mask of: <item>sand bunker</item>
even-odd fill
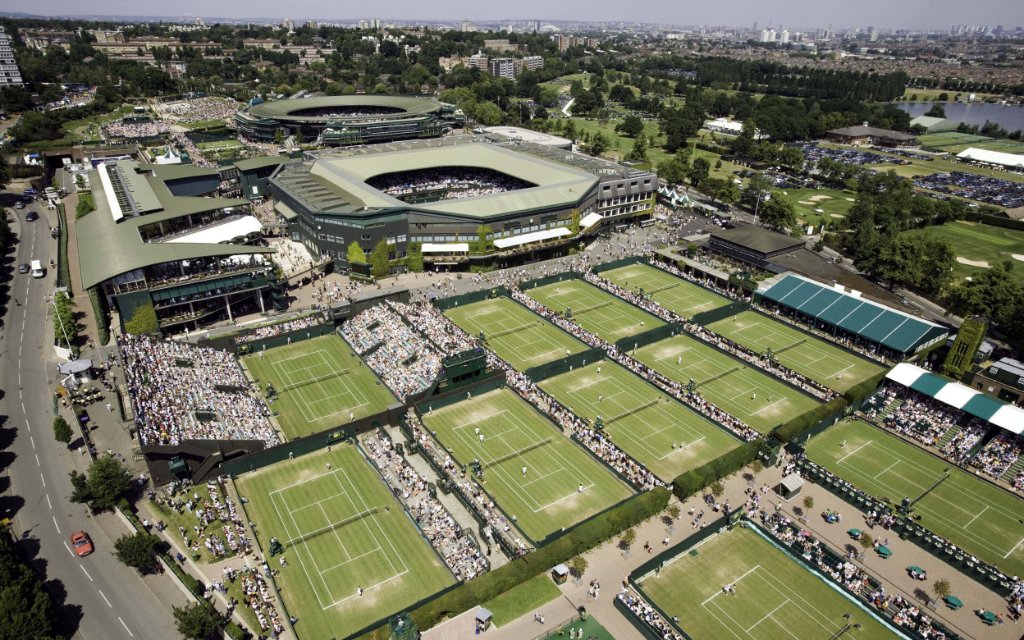
[[[830,214],[830,217],[835,218],[839,218],[841,219],[846,217],[845,215],[841,214]]]
[[[853,198],[846,197],[845,200],[849,202],[855,202],[855,199]]]
[[[989,268],[990,266],[987,261],[980,261],[970,260],[961,256],[957,256],[956,260],[958,263],[970,266],[984,268]]]
[[[1013,259],[1020,261],[1024,261],[1024,255],[1020,254],[1012,254]]]
[[[819,195],[815,195],[810,197],[809,199],[814,202],[816,202],[824,200],[832,199],[832,196],[820,194]]]
[[[797,202],[800,203],[798,204],[809,206],[813,206],[814,202],[805,200],[801,200]]]

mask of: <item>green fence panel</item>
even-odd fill
[[[446,298],[438,298],[433,300],[434,306],[443,312],[455,307],[471,304],[489,299],[503,296],[510,297],[510,292],[506,287],[500,286],[485,290],[471,292],[457,296]]]
[[[751,308],[749,302],[736,301],[719,308],[697,313],[692,316],[691,321],[699,325],[704,326],[735,315]],[[711,292],[720,295],[715,292]]]
[[[535,383],[539,383],[544,380],[605,359],[607,354],[600,348],[591,348],[584,351],[570,355],[555,361],[529,368],[524,372],[527,377]]]
[[[648,260],[646,258],[638,256],[634,256],[625,258],[606,263],[600,264],[593,267],[592,271],[597,274],[638,263],[648,264]]]

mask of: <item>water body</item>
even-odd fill
[[[1007,131],[1024,130],[1024,105],[1010,105],[983,103],[943,103],[947,118],[955,122],[981,126],[987,121],[996,123]],[[935,103],[931,102],[915,102],[913,103],[896,103],[897,107],[906,112],[913,118],[924,114],[930,110]]]

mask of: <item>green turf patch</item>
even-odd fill
[[[353,445],[344,445],[273,465],[237,479],[238,495],[247,497],[247,514],[256,524],[261,545],[265,551],[272,536],[283,542],[288,566],[274,566],[281,571],[276,579],[289,613],[299,619],[295,627],[300,638],[345,637],[454,583],[453,578],[379,476]]]
[[[459,463],[467,466],[475,460],[481,462],[484,470],[483,487],[528,537],[536,541],[585,519],[629,497],[631,490],[610,471],[561,433],[556,427],[509,389],[499,389],[423,415],[422,420]]]
[[[695,554],[683,554],[658,573],[643,578],[639,584],[646,596],[669,616],[677,616],[683,629],[694,640],[825,638],[833,637],[847,624],[844,614],[853,614],[850,622],[860,624],[859,638],[896,638],[895,633],[820,578],[749,528],[738,527],[702,542]],[[735,585],[735,595],[723,593],[725,584]]]
[[[709,421],[620,366],[604,360],[546,380],[539,385],[579,416],[592,421],[601,416],[603,420],[614,419],[604,430],[620,448],[646,466],[661,479],[670,481],[683,472],[701,465],[738,446],[739,441]]]
[[[278,398],[269,405],[278,415],[278,421],[287,438],[291,439],[323,431],[384,410],[397,402],[391,393],[340,337],[329,335],[271,349],[245,357],[242,361],[264,392],[269,382],[278,392]]]
[[[915,513],[921,516],[920,524],[990,564],[995,564],[1008,575],[1021,575],[1024,570],[1024,500],[1000,488],[927,453],[919,448],[862,421],[854,420],[838,424],[811,439],[806,450],[809,458],[875,497],[888,497],[896,504],[905,497],[916,498],[935,483],[949,469],[952,475],[914,506]]]
[[[731,301],[726,298],[659,269],[645,264],[636,263],[603,272],[602,277],[619,286],[634,292],[644,291],[651,294],[651,299],[664,308],[688,319],[696,314],[727,306]]]
[[[882,371],[882,366],[857,356],[837,346],[754,311],[744,311],[733,316],[708,324],[709,329],[758,353],[764,353],[770,348],[777,353],[778,361],[785,366],[841,393]]]
[[[482,607],[492,612],[494,624],[499,627],[508,623],[540,607],[561,595],[560,591],[554,584],[548,574],[544,573],[537,576],[484,603]]]
[[[574,279],[525,290],[528,295],[553,311],[561,313],[572,310],[574,322],[584,329],[613,344],[617,341],[665,325],[663,321],[581,279]]]
[[[587,346],[523,306],[508,298],[500,297],[446,310],[445,315],[467,332],[474,336],[484,334],[488,348],[515,368],[521,371],[560,359],[570,354],[586,350]]]
[[[753,367],[739,361],[688,335],[680,335],[639,348],[634,353],[635,358],[669,378],[685,385],[692,379],[697,385],[697,392],[720,408],[762,433],[766,433],[776,426],[810,410],[819,404],[816,400]]]
[[[1004,261],[1010,261],[1015,266],[1010,275],[1019,281],[1024,281],[1024,231],[962,221],[905,232],[905,235],[914,235],[933,240],[947,240],[957,256],[976,263],[985,263],[990,267]],[[965,264],[959,261],[954,264],[954,273],[957,278],[976,276],[989,268],[985,266]]]

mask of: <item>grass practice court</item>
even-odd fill
[[[554,311],[561,313],[571,310],[573,321],[581,327],[611,343],[664,325],[663,321],[579,278],[560,282],[523,290],[532,298]]]
[[[694,640],[797,640],[834,638],[847,622],[843,615],[851,614],[850,622],[860,624],[862,628],[848,637],[871,639],[899,637],[888,627],[756,532],[746,527],[736,527],[732,530],[713,536],[672,560],[658,574],[650,573],[639,581],[640,588],[650,600],[670,617],[678,615],[680,627]],[[735,593],[724,593],[724,585],[733,585]]]
[[[361,361],[341,337],[329,335],[271,349],[245,357],[242,361],[265,392],[267,383],[271,383],[279,395],[270,405],[288,439],[319,432],[381,411],[398,402],[393,395]]]
[[[624,451],[642,463],[662,480],[670,481],[683,472],[701,465],[740,445],[739,440],[700,415],[615,363],[601,361],[543,381],[540,386],[579,416],[593,422],[600,415],[607,435]]]
[[[770,348],[776,356],[779,363],[820,383],[838,392],[844,392],[883,370],[881,366],[804,332],[754,311],[743,311],[738,314],[709,324],[707,328],[758,353],[764,353]]]
[[[779,424],[811,410],[818,405],[818,401],[751,366],[739,361],[688,335],[679,335],[637,349],[633,354],[636,359],[671,379],[685,385],[692,379],[696,384],[697,392],[723,410],[762,433],[766,433]]]
[[[920,525],[949,540],[985,562],[996,565],[1008,575],[1022,575],[1024,568],[1024,500],[944,461],[899,438],[859,420],[851,420],[833,426],[810,440],[805,451],[809,458],[873,496],[890,498],[896,505],[905,497],[915,499],[942,477],[948,468],[951,476],[913,506],[913,511],[921,516]]]
[[[603,272],[598,274],[613,283],[634,292],[642,290],[655,302],[672,312],[689,319],[696,314],[727,306],[731,301],[713,292],[647,264],[636,263]]]
[[[423,415],[421,419],[460,464],[468,465],[474,460],[480,461],[483,469],[483,487],[509,517],[514,517],[521,530],[534,541],[581,521],[629,497],[633,491],[609,470],[583,450],[511,390],[499,389]]]
[[[247,498],[247,515],[257,523],[265,551],[272,536],[282,542],[288,566],[279,566],[276,558],[269,561],[281,572],[277,580],[289,613],[299,619],[295,627],[300,638],[326,638],[347,636],[455,582],[452,577],[373,468],[353,445],[340,445],[331,449],[280,462],[237,479],[239,494]]]
[[[464,330],[474,336],[484,333],[487,347],[515,368],[521,371],[563,358],[569,353],[576,353],[587,349],[586,345],[508,297],[500,297],[446,310],[444,314]]]

